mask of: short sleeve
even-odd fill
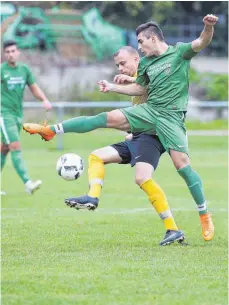
[[[197,52],[195,52],[192,48],[192,42],[188,43],[183,43],[179,42],[177,45],[180,53],[183,58],[189,60],[193,57],[199,53]]]
[[[35,79],[30,69],[26,66],[25,65],[27,72],[27,77],[26,82],[28,86],[29,84],[29,86],[35,83]]]
[[[144,87],[146,87],[149,83],[149,78],[146,72],[146,67],[141,60],[138,67],[138,69],[136,83]]]

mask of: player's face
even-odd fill
[[[125,50],[121,50],[118,55],[114,58],[115,63],[120,73],[123,74],[130,76],[134,76],[137,71],[139,60],[139,56],[128,52]]]
[[[4,54],[8,63],[12,65],[16,64],[17,61],[20,54],[20,53],[16,45],[11,45],[13,46],[6,47],[4,51]]]
[[[140,32],[137,38],[138,40],[138,49],[143,53],[145,57],[147,57],[155,55],[156,49],[156,40],[154,35],[148,38],[144,35],[144,32]]]

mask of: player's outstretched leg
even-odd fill
[[[180,242],[180,243],[184,241],[185,237],[184,232],[180,230],[167,230],[163,240],[160,243],[161,246],[165,246],[175,242],[176,241]]]
[[[47,126],[31,123],[27,123],[23,124],[23,129],[27,132],[31,134],[39,134],[45,141],[49,141],[57,134],[74,132],[72,133],[83,133],[88,132],[94,130],[98,128],[106,128],[107,126],[107,113],[101,113],[95,116],[90,116],[88,117],[84,116],[73,118],[69,120],[64,121],[61,123],[53,125],[47,125]]]
[[[48,141],[49,141],[57,134],[50,128],[52,127],[48,125],[46,126],[34,123],[26,123],[22,125],[24,130],[32,135],[33,134],[39,134],[43,140]]]
[[[105,174],[105,168],[103,160],[97,156],[93,154],[90,154],[89,159],[88,177],[89,179],[89,190],[88,194],[83,196],[70,198],[65,199],[65,203],[70,207],[78,209],[84,209],[93,210],[97,208],[98,207],[99,199],[100,196],[103,183]]]

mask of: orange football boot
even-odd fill
[[[49,125],[42,125],[34,123],[26,123],[22,125],[24,130],[32,135],[33,134],[38,134],[46,141],[50,141],[56,134],[56,133],[52,131]]]
[[[200,219],[202,228],[202,235],[204,239],[204,240],[208,241],[213,239],[214,235],[214,225],[211,218],[211,214],[209,212],[206,214],[200,215]]]

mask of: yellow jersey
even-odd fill
[[[148,97],[148,93],[146,93],[140,96],[132,96],[131,99],[133,105],[138,105],[146,102]],[[134,73],[136,74],[132,77],[137,77],[137,73]]]

